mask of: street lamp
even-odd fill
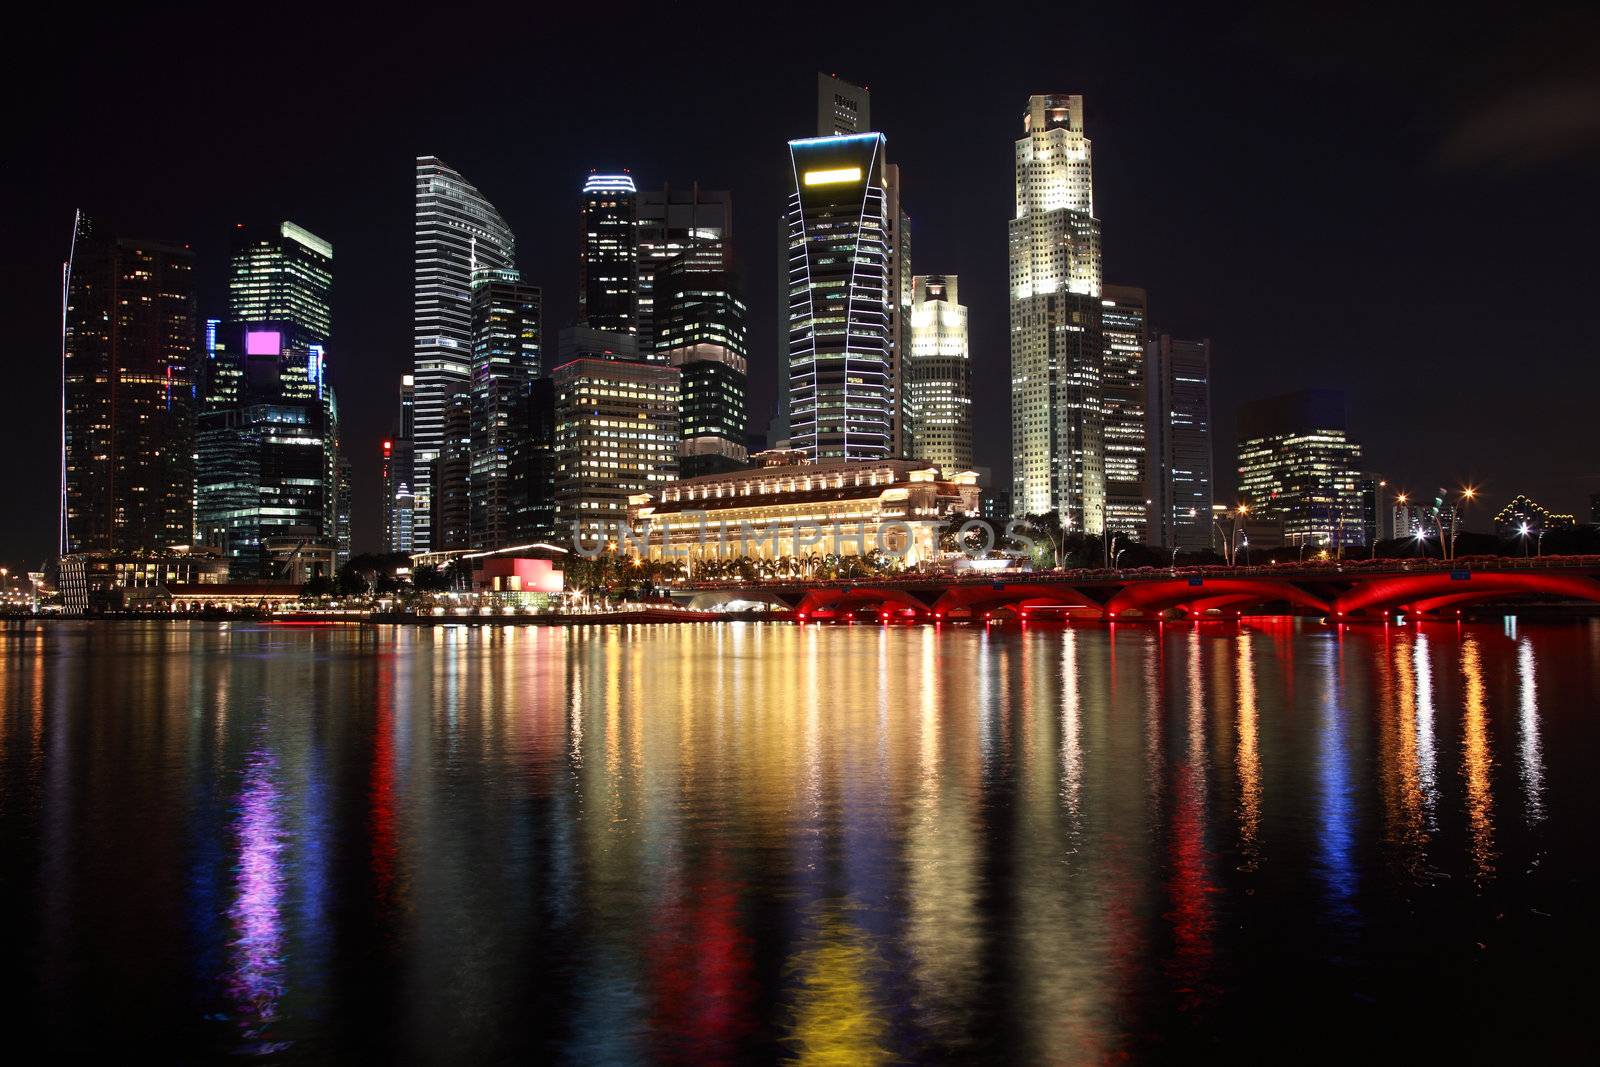
[[[1435,523],[1440,537],[1442,558],[1449,560],[1454,559],[1460,516],[1464,506],[1476,498],[1476,488],[1468,486],[1460,490],[1455,504],[1451,509],[1451,523],[1448,539],[1443,526],[1443,511],[1448,501],[1448,491],[1440,488],[1439,506],[1435,510]]]
[[[1528,523],[1524,522],[1518,526],[1518,533],[1524,543],[1524,556],[1527,557],[1528,539],[1531,529]]]

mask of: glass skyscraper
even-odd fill
[[[61,552],[154,550],[192,543],[194,533],[192,439],[195,384],[195,306],[192,251],[178,243],[121,239],[97,234],[88,217],[77,216],[64,293]]]
[[[471,396],[470,539],[472,548],[499,549],[515,543],[510,464],[515,440],[525,431],[526,393],[541,372],[541,290],[523,283],[515,270],[479,271],[473,287],[473,351]]]
[[[681,406],[679,476],[685,478],[740,469],[747,465],[747,381],[748,361],[747,310],[734,274],[726,269],[709,269],[689,252],[657,270],[655,292],[655,354],[679,369]]]
[[[506,270],[514,267],[515,239],[509,227],[493,205],[460,174],[433,156],[419,157],[416,172],[414,276],[415,498],[413,549],[420,552],[430,549],[431,468],[443,445],[445,407],[452,395],[469,390],[472,365],[472,281],[474,270]]]
[[[597,330],[636,335],[638,328],[638,251],[637,242],[638,200],[635,182],[628,174],[607,175],[595,173],[586,178],[581,195],[582,244],[580,256],[579,323]]]
[[[1096,535],[1103,530],[1105,509],[1104,445],[1101,406],[1101,275],[1100,222],[1094,215],[1090,141],[1084,133],[1082,96],[1052,94],[1031,96],[1024,117],[1025,136],[1015,143],[1015,214],[1009,224],[1013,501],[1017,514],[1059,513],[1064,527]]]
[[[637,310],[641,353],[655,352],[654,330],[656,273],[668,264],[686,255],[706,269],[715,270],[723,266],[731,245],[731,197],[727,191],[702,190],[696,182],[687,189],[667,187],[659,191],[643,191],[637,196]]]
[[[1208,549],[1212,543],[1213,462],[1211,400],[1211,345],[1209,340],[1187,341],[1163,334],[1147,343],[1145,360],[1149,499],[1149,539],[1169,548]]]
[[[893,456],[896,396],[892,376],[891,278],[888,198],[883,171],[884,137],[879,133],[801,139],[789,142],[794,186],[788,209],[788,423],[790,444],[816,460],[832,458],[875,460]]]

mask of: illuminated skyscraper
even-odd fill
[[[229,270],[227,321],[244,324],[279,323],[285,347],[304,351],[314,344],[329,345],[331,338],[332,308],[331,302],[333,249],[330,243],[290,221],[263,225],[238,225],[235,230]]]
[[[1107,285],[1102,288],[1101,319],[1103,351],[1102,398],[1107,530],[1143,541],[1147,536],[1149,501],[1148,489],[1145,360],[1148,319],[1146,291],[1140,288]]]
[[[382,470],[385,548],[387,552],[412,553],[414,546],[414,401],[414,375],[402,375],[393,434],[382,444]]]
[[[632,336],[563,330],[561,336],[559,363],[553,371],[555,495],[559,540],[565,546],[577,535],[586,547],[616,537],[619,523],[627,517],[630,496],[658,492],[661,484],[677,479],[680,430],[680,373],[678,368],[636,360],[629,344]]]
[[[656,273],[669,263],[685,256],[694,268],[709,270],[724,269],[731,260],[731,197],[727,191],[702,190],[696,182],[687,189],[666,188],[637,194],[637,280],[639,353],[653,356],[658,346],[653,342]]]
[[[88,218],[77,216],[64,293],[63,354],[62,554],[99,550],[159,549],[191,543],[194,531],[192,455],[196,328],[192,254],[186,245],[157,241],[122,239],[96,234]]]
[[[228,280],[228,320],[207,325],[204,350],[205,402],[198,419],[196,459],[196,525],[200,540],[223,551],[235,578],[271,577],[281,572],[282,558],[274,560],[274,544],[301,557],[336,558],[339,544],[339,411],[327,375],[327,348],[331,332],[332,245],[292,222],[235,228]]]
[[[638,330],[638,199],[635,183],[629,174],[609,175],[594,173],[585,181],[581,196],[582,241],[580,255],[579,323],[606,332],[636,334]]]
[[[908,408],[912,415],[909,458],[937,465],[947,475],[971,469],[973,463],[971,390],[967,308],[959,303],[958,278],[954,275],[924,275],[915,277],[905,378]]]
[[[1334,390],[1303,390],[1241,405],[1238,414],[1237,448],[1240,497],[1258,516],[1282,520],[1286,545],[1332,547],[1363,544],[1363,511],[1357,490],[1360,473],[1361,448],[1347,437],[1344,393]]]
[[[1145,358],[1148,494],[1150,503],[1148,540],[1166,547],[1203,551],[1212,545],[1213,464],[1211,406],[1211,341],[1185,341],[1163,334],[1147,343]]]
[[[1031,96],[1024,119],[1025,136],[1015,143],[1016,209],[1009,226],[1013,489],[1014,506],[1018,514],[1059,512],[1066,527],[1096,535],[1103,529],[1105,506],[1104,436],[1101,411],[1102,363],[1100,222],[1094,215],[1090,142],[1084,133],[1082,96],[1053,94]]]
[[[788,395],[788,425],[791,445],[815,458],[884,459],[894,455],[895,396],[892,378],[891,292],[888,205],[883,169],[884,138],[878,133],[791,140],[790,151],[795,185],[788,208]]]
[[[834,76],[818,72],[817,77],[817,133],[819,137],[853,135],[872,131],[869,90]]]
[[[515,237],[497,210],[471,183],[435,157],[419,157],[416,168],[415,255],[414,265],[415,511],[414,550],[421,552],[430,549],[431,466],[443,444],[445,407],[451,395],[469,389],[472,363],[472,319],[471,286],[474,269],[502,270],[514,267]]]
[[[747,463],[747,310],[734,275],[725,269],[706,269],[692,254],[686,254],[660,268],[656,276],[655,353],[680,371],[681,416],[678,476],[686,478],[741,469]]]
[[[523,283],[515,270],[479,272],[473,291],[473,346],[470,487],[471,508],[470,543],[473,548],[498,549],[514,543],[510,477],[512,445],[521,431],[527,391],[541,372],[541,290]]]
[[[451,395],[445,407],[441,448],[432,463],[431,480],[434,496],[430,517],[431,551],[461,550],[471,548],[471,516],[472,406],[470,394],[464,390]]]

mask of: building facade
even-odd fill
[[[685,188],[640,191],[637,198],[637,303],[639,351],[655,352],[656,280],[657,272],[682,259],[694,267],[706,270],[732,270],[731,239],[731,195],[726,191],[701,189],[697,182]]]
[[[638,195],[631,175],[591,173],[583,185],[580,202],[581,228],[579,298],[579,323],[599,330],[632,335],[638,333]]]
[[[766,465],[749,470],[678,481],[631,499],[629,522],[637,538],[627,548],[647,558],[687,558],[691,574],[697,561],[721,558],[806,558],[828,554],[865,555],[875,550],[900,553],[909,567],[927,561],[939,554],[939,529],[952,515],[977,513],[980,493],[972,471],[944,478],[938,470],[914,461],[886,460],[871,462],[834,460]]]
[[[1022,514],[1060,513],[1064,527],[1096,535],[1104,528],[1106,499],[1101,388],[1102,363],[1100,222],[1094,215],[1090,141],[1084,133],[1082,96],[1054,94],[1031,96],[1024,118],[1024,137],[1015,142],[1016,208],[1008,230],[1010,303],[1013,473],[1013,504]]]
[[[1149,514],[1150,508],[1146,405],[1145,350],[1149,338],[1147,293],[1141,288],[1104,284],[1101,302],[1101,331],[1103,347],[1102,386],[1106,529],[1145,543],[1149,538]]]
[[[959,300],[959,278],[955,275],[923,275],[915,277],[909,320],[909,344],[903,373],[910,429],[909,458],[934,465],[949,475],[973,467],[972,399],[967,308]]]
[[[92,221],[81,215],[76,219],[64,290],[62,368],[63,402],[61,552],[158,550],[192,543],[194,532],[193,481],[193,431],[196,325],[192,251],[172,242],[121,239],[96,233]]]
[[[1146,388],[1148,540],[1170,549],[1206,550],[1212,543],[1211,516],[1214,492],[1211,391],[1211,341],[1185,341],[1163,333],[1146,344],[1145,368]]]
[[[586,546],[615,539],[619,524],[627,518],[629,498],[640,493],[653,493],[678,476],[680,373],[674,366],[581,354],[553,368],[555,502],[560,544],[565,548],[571,539],[579,539]]]
[[[472,438],[472,401],[469,391],[460,391],[450,397],[445,407],[440,448],[430,465],[433,501],[430,513],[430,552],[466,551],[471,548],[472,532],[471,472],[473,455]]]
[[[788,424],[790,444],[815,459],[887,460],[894,452],[895,398],[892,378],[891,289],[888,200],[883,174],[884,138],[876,133],[790,141],[794,188],[788,206]]]
[[[1363,509],[1356,485],[1360,478],[1361,447],[1347,437],[1344,393],[1333,390],[1304,390],[1252,402],[1239,408],[1237,438],[1239,496],[1257,515],[1282,519],[1285,545],[1335,549],[1364,543]]]
[[[413,549],[426,552],[431,542],[431,469],[443,445],[445,409],[451,397],[470,388],[472,364],[472,279],[475,270],[503,270],[515,267],[515,236],[493,204],[459,173],[433,156],[418,157],[416,170],[414,278],[414,352],[415,426],[413,439],[415,456]]]
[[[392,435],[382,442],[382,483],[384,518],[384,544],[386,552],[410,554],[413,550],[415,500],[414,489],[414,375],[406,374],[401,377]]]
[[[657,356],[680,370],[680,417],[679,477],[689,477],[741,469],[747,465],[748,371],[747,311],[735,274],[723,269],[703,269],[695,258],[685,254],[658,269],[656,274],[654,338]]]
[[[473,288],[473,352],[471,398],[470,547],[477,549],[500,549],[516,543],[510,464],[515,443],[525,431],[526,393],[542,372],[541,289],[522,282],[516,270],[480,271]]]

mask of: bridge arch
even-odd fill
[[[1105,607],[1106,617],[1119,617],[1134,611],[1149,614],[1181,606],[1195,614],[1197,605],[1218,606],[1222,603],[1239,604],[1284,601],[1320,613],[1328,612],[1328,603],[1290,582],[1276,579],[1200,578],[1179,577],[1171,579],[1142,582],[1126,586],[1108,601]]]
[[[1470,572],[1467,579],[1456,578],[1446,571],[1424,574],[1391,576],[1373,579],[1351,589],[1336,599],[1332,606],[1334,616],[1349,616],[1365,613],[1382,613],[1413,604],[1419,610],[1433,610],[1451,604],[1511,597],[1542,595],[1584,600],[1600,603],[1600,581],[1585,576],[1568,574],[1503,572]]]

